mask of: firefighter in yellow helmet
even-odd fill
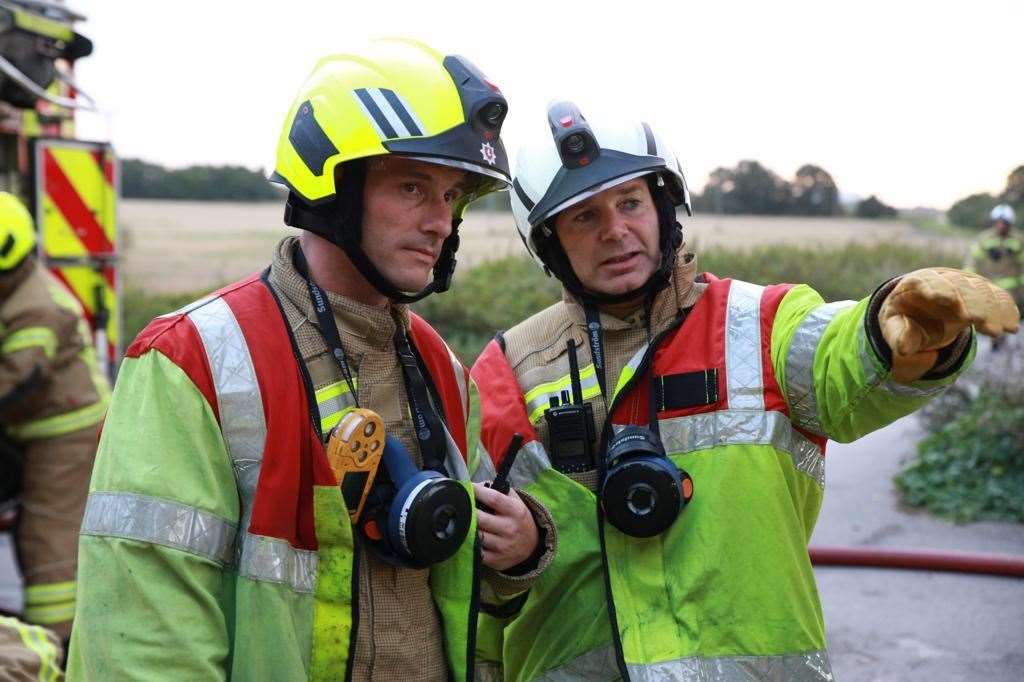
[[[74,609],[76,562],[79,524],[83,513],[99,425],[107,405],[109,389],[98,369],[89,329],[78,301],[35,258],[36,239],[31,216],[16,196],[0,191],[0,441],[3,489],[7,509],[19,509],[15,529],[17,554],[25,586],[24,620],[50,628],[63,639],[69,638]]]
[[[471,676],[480,577],[496,607],[524,591],[553,555],[554,532],[545,509],[513,491],[506,494],[469,483],[467,452],[468,372],[435,331],[404,304],[448,287],[454,266],[459,222],[468,203],[509,183],[508,159],[498,134],[508,106],[500,91],[466,60],[407,40],[384,40],[357,52],[322,59],[300,89],[282,130],[273,180],[290,189],[284,221],[305,231],[279,243],[269,269],[150,323],[126,352],[102,436],[82,531],[79,606],[69,660],[70,679],[300,679],[461,680]],[[370,463],[382,451],[378,468],[352,469],[357,458]],[[474,497],[489,509],[474,513]]]

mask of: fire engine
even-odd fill
[[[97,111],[96,103],[77,86],[74,76],[76,62],[92,54],[93,43],[75,29],[86,18],[53,0],[0,0],[0,188],[18,195],[33,214],[38,234],[38,256],[51,272],[80,300],[92,330],[101,368],[112,380],[121,352],[117,212],[119,192],[119,165],[112,146],[106,141],[80,139],[76,132],[75,114],[84,110]]]

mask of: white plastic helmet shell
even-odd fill
[[[555,139],[556,130],[537,133],[518,152],[510,197],[514,219],[519,233],[531,256],[547,272],[546,266],[538,255],[534,236],[547,220],[561,211],[604,190],[643,175],[661,172],[664,180],[674,185],[673,192],[679,199],[676,203],[692,215],[689,192],[678,160],[663,139],[645,122],[592,122],[585,119],[572,103],[560,102],[549,106],[549,126],[572,124],[570,119],[577,115],[587,124],[601,152],[586,168],[569,169],[565,166]],[[587,178],[566,193],[565,180],[574,176]],[[553,187],[557,180],[563,187]],[[576,112],[566,115],[566,110]]]
[[[1002,220],[1011,225],[1015,222],[1015,213],[1013,208],[1007,204],[1001,204],[994,207],[991,212],[990,217],[992,221]]]

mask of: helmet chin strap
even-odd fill
[[[309,206],[290,191],[286,205],[284,220],[285,224],[307,230],[316,234],[342,249],[359,272],[379,293],[396,303],[408,304],[418,301],[433,293],[445,292],[450,287],[456,264],[455,256],[460,242],[458,230],[462,218],[453,218],[452,231],[443,243],[441,253],[433,268],[433,280],[420,291],[410,294],[399,289],[380,271],[366,254],[361,245],[362,235],[363,194],[366,176],[366,165],[364,161],[354,161],[345,164],[345,170],[336,181],[337,188],[335,199],[316,206]]]
[[[608,294],[587,289],[578,278],[554,230],[553,224],[549,226],[553,235],[543,240],[538,246],[538,254],[555,276],[560,280],[567,290],[585,304],[594,305],[611,305],[640,299],[646,297],[653,298],[654,294],[668,286],[676,264],[678,250],[683,242],[682,227],[675,217],[675,207],[663,188],[658,186],[651,175],[647,179],[654,200],[659,224],[659,241],[661,257],[658,267],[641,287],[619,294]]]

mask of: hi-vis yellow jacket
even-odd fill
[[[490,479],[514,431],[526,438],[511,469],[510,480],[549,508],[559,532],[559,552],[517,612],[482,617],[477,641],[480,679],[527,680],[675,680],[683,682],[745,682],[751,680],[832,681],[822,614],[807,548],[824,494],[826,438],[849,442],[914,410],[946,388],[971,358],[967,343],[952,350],[944,369],[908,385],[894,383],[875,319],[884,288],[868,299],[827,304],[809,286],[762,286],[703,275],[707,288],[687,315],[680,314],[649,343],[638,342],[619,376],[608,376],[610,431],[625,424],[647,424],[653,375],[661,440],[670,459],[693,478],[693,498],[667,532],[652,538],[629,537],[606,522],[593,488],[558,470],[544,424],[543,407],[571,386],[564,347],[569,338],[582,343],[580,362],[584,400],[602,401],[586,340],[587,322],[578,306],[562,301],[530,318],[485,348],[471,372],[480,394],[482,455],[470,460],[474,478]],[[618,332],[605,330],[606,344]]]

